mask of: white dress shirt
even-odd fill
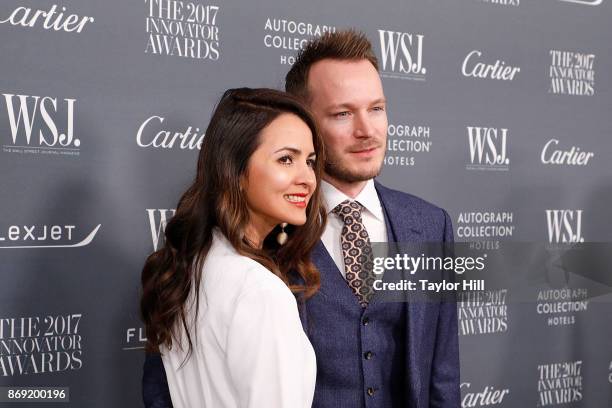
[[[257,262],[236,252],[229,242],[219,231],[214,231],[212,245],[203,265],[197,321],[193,323],[192,308],[188,312],[188,323],[194,347],[191,355],[186,359],[187,344],[184,333],[180,345],[173,344],[172,350],[162,348],[162,357],[174,408],[311,408],[316,377],[316,362],[313,348],[303,330],[294,296],[282,280]],[[194,305],[192,295],[187,303]]]
[[[322,242],[334,261],[344,278],[346,274],[344,267],[344,259],[341,246],[341,233],[344,224],[340,217],[331,211],[346,199],[358,202],[365,207],[362,213],[362,220],[370,238],[370,242],[388,242],[387,231],[383,209],[376,191],[373,179],[369,179],[362,191],[353,199],[348,196],[326,181],[321,181],[321,189],[323,197],[328,213],[328,219],[326,227],[321,238]]]

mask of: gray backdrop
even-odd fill
[[[382,3],[342,0],[305,2],[266,0],[255,2],[225,0],[218,2],[152,0],[138,1],[11,0],[0,3],[0,141],[0,205],[0,385],[69,386],[72,407],[139,406],[144,338],[137,308],[141,267],[146,256],[158,246],[160,228],[193,176],[200,140],[215,102],[226,88],[241,86],[282,88],[284,76],[301,41],[328,30],[357,26],[369,35],[378,56],[388,104],[390,149],[380,182],[416,195],[449,210],[458,241],[476,241],[483,248],[493,248],[502,241],[544,242],[551,246],[565,242],[609,242],[611,237],[612,159],[611,27],[612,3],[608,0],[395,0]],[[463,406],[537,407],[541,406],[604,407],[612,402],[611,295],[592,297],[586,289],[572,292],[536,290],[532,302],[511,303],[511,293],[489,291],[486,299],[459,304]],[[578,302],[582,310],[558,311],[568,302]]]

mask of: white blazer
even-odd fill
[[[193,324],[193,295],[189,300],[188,319],[193,345],[192,354],[187,358],[187,342],[183,332],[180,346],[173,344],[171,351],[163,346],[161,350],[172,402],[175,408],[199,407],[210,408],[311,408],[316,377],[316,363],[313,349],[301,325],[295,298],[283,281],[256,261],[238,254],[220,231],[215,230],[211,247],[203,265],[197,321]]]

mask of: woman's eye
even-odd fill
[[[316,160],[314,159],[308,159],[307,161],[307,165],[312,168],[314,168],[316,163]]]
[[[287,155],[282,157],[277,160],[282,164],[289,165],[293,163],[293,160],[291,156]]]

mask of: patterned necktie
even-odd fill
[[[357,202],[353,201],[345,200],[333,209],[332,212],[340,217],[344,223],[341,234],[341,242],[344,261],[346,280],[353,291],[359,302],[362,307],[366,307],[373,293],[372,285],[374,280],[372,272],[373,266],[373,260],[371,244],[366,228],[363,224],[361,214],[364,207]]]

